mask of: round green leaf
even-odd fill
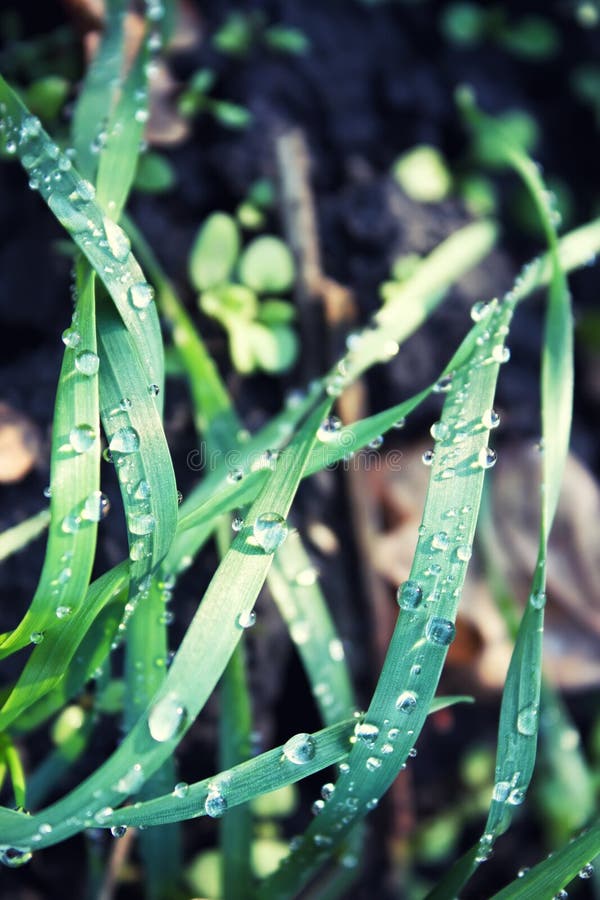
[[[286,301],[275,299],[269,299],[262,302],[258,310],[258,317],[259,321],[267,325],[273,325],[286,324],[294,320],[296,313],[294,306]]]
[[[243,282],[260,293],[273,292],[285,292],[292,286],[295,276],[295,266],[291,252],[282,240],[274,236],[264,235],[253,240],[248,246],[242,255],[240,262],[240,276]]]
[[[439,202],[447,196],[451,188],[452,179],[442,155],[437,148],[427,145],[417,145],[399,157],[394,165],[393,172],[394,178],[407,195],[416,202],[431,203]]]
[[[255,318],[257,314],[258,306],[257,298],[254,292],[244,285],[232,284],[223,284],[203,293],[200,298],[200,307],[206,314],[224,321],[234,318],[248,320]]]
[[[278,325],[270,328],[258,323],[252,323],[247,330],[247,336],[251,346],[257,366],[267,372],[275,374],[288,370],[296,360],[298,349],[298,341],[295,333],[287,325]]]
[[[191,281],[198,290],[203,291],[221,284],[228,280],[239,252],[239,233],[237,224],[232,217],[224,213],[217,212],[210,215],[201,227],[193,244],[189,262],[189,269]]]

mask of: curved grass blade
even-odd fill
[[[17,153],[24,167],[39,185],[41,195],[54,214],[86,257],[105,285],[135,343],[136,350],[149,373],[152,383],[162,384],[164,366],[161,335],[155,307],[152,301],[153,291],[147,283],[137,262],[131,254],[126,236],[112,220],[107,219],[94,199],[96,189],[76,172],[67,156],[62,153],[0,75],[0,102],[4,109],[3,117],[6,138],[15,143]]]
[[[24,548],[40,536],[50,524],[50,510],[44,509],[33,516],[6,530],[0,534],[0,562]],[[0,644],[2,640],[4,636],[0,636]]]
[[[293,896],[323,864],[350,828],[372,808],[399,772],[424,723],[454,631],[454,619],[472,543],[485,471],[491,457],[486,444],[489,424],[484,412],[491,409],[504,340],[512,314],[512,302],[490,308],[486,321],[489,336],[461,368],[455,372],[441,418],[423,520],[409,582],[400,594],[401,612],[378,684],[348,761],[349,771],[338,780],[333,796],[304,835],[300,847],[291,854],[278,871],[264,882],[259,895],[267,898]]]
[[[600,823],[597,819],[589,829],[528,871],[524,878],[516,880],[499,892],[493,895],[494,900],[526,900],[533,897],[554,897],[577,876],[586,865],[600,853]]]
[[[97,365],[96,348],[94,275],[84,275],[82,263],[78,268],[77,290],[78,296],[75,318],[78,340],[75,347],[66,347],[58,385],[54,415],[51,457],[51,497],[49,535],[44,563],[38,586],[27,613],[16,629],[5,636],[0,648],[0,658],[28,644],[35,634],[34,641],[44,637],[50,642],[54,640],[54,633],[60,632],[66,618],[78,608],[89,584],[96,544],[97,518],[95,512],[99,490],[100,455]]]
[[[24,809],[26,806],[26,782],[24,770],[17,750],[9,736],[5,733],[0,733],[0,767],[9,774],[16,808]],[[2,778],[0,778],[0,787],[2,783]]]

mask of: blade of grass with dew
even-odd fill
[[[330,856],[347,831],[373,807],[398,774],[423,725],[441,673],[447,650],[454,636],[454,620],[472,544],[483,483],[484,474],[495,458],[487,446],[489,416],[486,411],[491,409],[504,342],[512,314],[512,303],[490,304],[486,311],[487,336],[463,366],[454,373],[438,427],[432,470],[418,542],[409,580],[399,591],[401,612],[375,692],[348,760],[349,769],[336,783],[335,791],[315,821],[305,833],[298,848],[262,886],[260,896],[268,899],[293,896]]]
[[[514,881],[502,890],[493,895],[493,900],[527,900],[534,897],[554,897],[573,880],[586,865],[600,853],[600,821],[596,819],[590,828],[529,870],[526,876]]]
[[[499,726],[494,789],[487,820],[477,851],[460,860],[430,895],[431,899],[446,896],[449,881],[455,887],[459,874],[465,882],[479,864],[487,859],[497,838],[509,828],[515,809],[523,803],[535,768],[542,673],[542,644],[545,596],[547,543],[558,500],[568,448],[572,413],[573,375],[573,330],[568,287],[561,264],[559,245],[546,190],[537,167],[506,135],[501,125],[478,111],[470,94],[465,92],[460,99],[468,124],[475,130],[493,135],[506,160],[522,178],[539,213],[549,246],[550,277],[542,359],[541,398],[543,452],[542,465],[541,508],[538,553],[529,600],[520,623],[503,691]]]
[[[0,730],[4,729],[10,724],[23,712],[61,683],[69,669],[69,663],[74,657],[88,630],[104,607],[118,594],[123,582],[115,578],[112,573],[107,573],[92,584],[85,597],[85,602],[61,621],[61,627],[52,633],[53,639],[48,635],[35,646],[24,668],[7,701],[0,712]]]
[[[246,802],[263,793],[269,793],[346,759],[351,749],[356,720],[354,716],[312,734],[302,733],[293,736],[284,745],[268,751],[229,770],[217,774],[164,796],[142,804],[113,811],[106,816],[105,827],[121,824],[152,826],[207,815],[204,803],[209,794],[219,788],[227,798],[227,808]],[[473,701],[468,697],[448,697],[440,696],[432,702],[430,713],[467,701]]]
[[[17,628],[5,636],[0,648],[0,658],[30,643],[44,639],[53,642],[55,633],[60,632],[66,618],[79,607],[89,583],[95,551],[97,526],[95,507],[99,501],[100,448],[95,320],[94,276],[83,277],[81,264],[78,268],[76,320],[79,342],[76,347],[66,347],[60,374],[55,406],[51,455],[51,518],[46,553],[39,583],[28,610]]]
[[[152,383],[162,384],[164,364],[161,335],[152,291],[130,250],[127,238],[115,223],[105,217],[101,209],[94,201],[95,188],[77,173],[68,157],[63,154],[0,75],[0,102],[4,108],[5,136],[15,143],[17,153],[24,167],[39,185],[40,194],[104,283],[133,339],[142,362],[147,369]]]
[[[251,527],[237,535],[214,576],[167,674],[163,687],[149,709],[132,728],[120,746],[96,772],[67,796],[35,817],[0,817],[0,824],[6,823],[6,841],[17,848],[33,839],[41,820],[53,826],[48,841],[53,844],[91,824],[103,824],[103,810],[107,805],[124,800],[119,784],[137,764],[149,775],[156,771],[173,750],[210,695],[242,633],[236,623],[239,614],[251,610],[271,564],[272,555],[248,543]],[[329,408],[329,400],[318,406],[301,429],[293,445],[286,449],[251,509],[249,521],[254,522],[263,514],[270,513],[285,519],[301,478],[308,454],[314,441],[318,425]],[[44,835],[38,835],[37,846],[44,846]],[[232,598],[231,589],[233,582],[240,586]]]
[[[94,181],[98,164],[98,151],[102,142],[103,118],[108,115],[116,98],[119,86],[120,62],[123,58],[125,42],[124,23],[126,5],[125,0],[108,0],[106,7],[105,25],[98,49],[87,71],[80,96],[74,110],[72,130],[73,143],[76,155],[77,165],[83,176],[91,182]]]
[[[44,509],[35,515],[12,527],[6,530],[0,534],[0,562],[17,552],[25,548],[30,543],[37,539],[46,529],[49,525],[50,521],[50,510]],[[1,643],[3,636],[0,636]]]

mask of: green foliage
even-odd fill
[[[247,56],[261,45],[277,52],[293,55],[304,55],[310,48],[310,43],[306,35],[298,29],[281,25],[268,25],[265,15],[260,11],[245,13],[237,10],[230,13],[212,39],[213,45],[222,53],[242,58]]]
[[[74,166],[4,80],[0,79],[4,153],[18,158],[75,247],[75,306],[57,386],[51,454],[51,509],[1,535],[0,557],[23,548],[48,526],[46,554],[37,589],[23,620],[0,638],[0,657],[31,648],[19,676],[3,693],[0,714],[0,776],[9,776],[16,806],[32,805],[33,812],[0,807],[1,860],[11,866],[25,863],[36,852],[91,828],[138,827],[150,897],[174,894],[181,848],[176,823],[203,815],[222,819],[221,850],[196,859],[185,873],[191,890],[206,897],[255,890],[265,899],[294,896],[329,862],[342,862],[341,877],[333,866],[321,897],[350,889],[360,851],[362,821],[398,777],[431,711],[471,698],[436,696],[474,540],[486,472],[494,465],[492,406],[500,367],[507,363],[511,323],[520,303],[540,286],[549,289],[540,370],[544,448],[538,555],[528,604],[519,624],[502,700],[492,798],[482,840],[455,864],[431,897],[453,897],[506,830],[530,785],[536,756],[541,697],[554,717],[545,734],[544,764],[554,793],[537,797],[562,840],[592,814],[591,783],[583,756],[571,745],[569,759],[552,742],[570,726],[555,697],[542,693],[541,635],[544,612],[547,546],[568,446],[572,395],[572,320],[565,272],[584,264],[600,247],[600,221],[558,239],[556,216],[540,174],[527,155],[536,135],[530,121],[521,117],[488,118],[463,94],[461,107],[473,133],[474,157],[492,166],[517,170],[539,215],[549,252],[526,266],[504,299],[474,306],[472,326],[433,384],[385,411],[344,426],[331,416],[336,397],[372,366],[389,361],[436,309],[458,278],[483,261],[497,239],[495,224],[482,219],[453,234],[426,257],[396,261],[383,304],[367,327],[351,336],[345,356],[304,394],[248,438],[217,368],[175,291],[134,223],[121,215],[136,176],[156,190],[170,186],[169,169],[152,157],[138,164],[139,145],[147,115],[147,43],[124,74],[123,2],[112,0],[100,48],[87,74],[73,119]],[[291,528],[290,511],[301,480],[367,447],[436,392],[444,397],[430,462],[430,481],[410,577],[398,590],[399,617],[367,710],[357,714],[344,646],[298,531]],[[235,218],[215,211],[201,227],[190,254],[189,273],[203,310],[226,327],[233,361],[240,371],[287,369],[297,353],[292,304],[279,297],[292,289],[296,273],[290,251],[277,237],[263,233],[245,246]],[[303,730],[256,756],[250,756],[251,708],[245,674],[244,635],[266,581],[303,666],[323,727],[309,733]],[[180,506],[163,420],[164,348],[159,311],[189,384],[196,428],[217,459]],[[215,532],[222,557],[169,666],[164,608],[181,574]],[[118,474],[130,555],[92,582],[97,530],[107,506],[100,484],[101,426]],[[176,778],[174,753],[220,683],[222,706],[218,772],[184,784]],[[552,896],[600,851],[598,823],[498,895],[504,897]],[[335,790],[325,785],[322,810],[292,851],[283,846],[275,820],[293,810],[295,782],[335,765]],[[125,736],[101,765],[49,807],[45,799],[85,751],[92,734],[106,715],[121,715]],[[450,188],[450,176],[433,148],[420,149],[397,165],[398,178],[420,201],[440,200]],[[298,52],[298,37],[235,13],[219,36],[220,49],[245,55],[257,37]],[[436,860],[456,847],[460,819],[450,811],[420,830],[422,856]],[[25,772],[18,743],[51,719],[53,747],[34,773]],[[462,771],[478,812],[489,774],[489,758],[473,755]],[[576,774],[581,808],[558,828],[557,798]],[[188,86],[189,109],[203,110],[213,77],[204,71]],[[264,215],[272,203],[272,185],[255,184],[245,202]],[[124,645],[123,677],[113,677],[111,653]],[[228,517],[236,510],[236,531],[230,542]]]
[[[398,158],[393,167],[393,174],[395,179],[409,197],[417,202],[434,203],[442,201],[450,191],[452,182],[447,166],[439,150],[427,145],[421,145],[411,149]]]

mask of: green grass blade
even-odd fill
[[[523,878],[518,879],[499,892],[493,895],[494,900],[528,900],[535,897],[554,897],[577,876],[586,865],[600,853],[600,822],[596,821],[589,829],[531,869]]]
[[[93,498],[99,487],[100,453],[97,374],[84,374],[79,368],[82,353],[89,354],[89,359],[94,360],[96,352],[94,276],[85,277],[81,265],[79,269],[76,321],[80,341],[76,348],[66,348],[60,375],[55,406],[51,455],[51,519],[44,565],[36,593],[24,618],[14,631],[4,637],[0,650],[0,658],[30,643],[32,633],[52,642],[66,620],[79,606],[88,586],[95,552],[97,523],[88,517],[86,501]]]
[[[49,525],[50,521],[50,514],[49,510],[44,509],[28,519],[6,530],[0,534],[0,562],[24,548],[30,543],[39,537],[46,529]],[[3,636],[0,636],[0,644],[1,642]]]

